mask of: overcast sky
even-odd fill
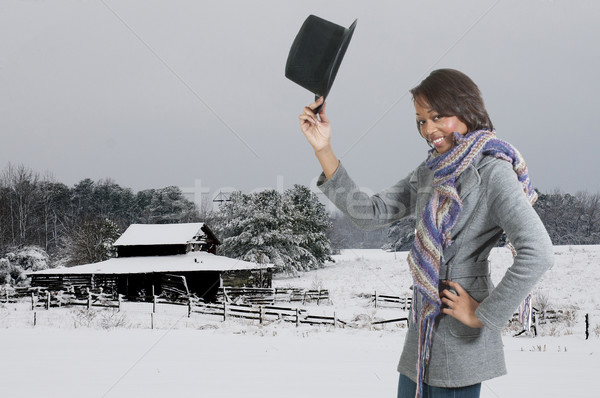
[[[593,1],[494,1],[321,1],[75,0],[0,0],[0,167],[21,163],[40,173],[50,172],[55,179],[70,186],[85,178],[112,178],[117,184],[137,190],[167,186],[196,187],[210,195],[235,188],[246,192],[266,188],[288,188],[296,184],[313,185],[321,168],[299,128],[297,116],[313,95],[283,77],[288,50],[304,19],[311,13],[347,27],[358,17],[357,27],[328,99],[328,115],[332,121],[334,150],[359,185],[375,193],[405,176],[426,157],[427,145],[417,134],[409,91],[434,69],[448,67],[464,71],[479,85],[499,137],[516,145],[526,159],[534,185],[541,191],[600,192],[598,105],[600,58],[600,3]]]

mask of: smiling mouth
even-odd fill
[[[440,145],[444,140],[444,137],[443,136],[438,138],[437,138],[431,141],[433,145],[438,146],[436,145]]]

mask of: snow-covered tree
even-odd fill
[[[247,195],[240,192],[233,192],[229,201],[222,204],[212,222],[222,240],[220,253],[227,256],[260,263],[269,263],[274,265],[278,271],[292,274],[323,266],[324,262],[330,259],[330,251],[325,233],[328,223],[324,210],[317,205],[318,199],[300,187],[296,187],[283,195],[275,190],[268,190]]]
[[[292,204],[292,209],[291,220],[293,233],[300,238],[300,247],[306,250],[303,255],[301,262],[306,268],[310,269],[322,267],[325,262],[333,260],[331,256],[332,252],[331,245],[327,233],[331,227],[331,223],[325,207],[318,198],[308,187],[296,184],[293,188],[286,191],[284,196],[290,200]]]
[[[48,255],[42,248],[35,246],[29,246],[7,253],[4,258],[0,258],[0,284],[8,284],[12,286],[19,286],[27,283],[26,271],[36,271],[49,268],[50,264],[50,260]]]

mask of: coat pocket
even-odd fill
[[[449,318],[448,321],[448,330],[451,335],[457,338],[474,338],[478,337],[481,333],[481,328],[472,328],[466,325],[454,318],[448,315],[445,315]]]

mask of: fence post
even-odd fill
[[[296,308],[296,327],[300,326],[299,325],[299,310],[300,309]]]
[[[333,314],[333,323],[334,329],[337,325],[337,319],[335,311]]]
[[[33,322],[33,326],[35,327],[37,323],[37,312],[34,311]]]
[[[153,295],[153,300],[152,313],[156,313],[157,297],[156,295]]]
[[[259,324],[263,325],[263,306],[259,306]]]
[[[51,301],[50,297],[50,293],[48,290],[46,293],[46,309],[49,310],[50,306],[50,301]]]
[[[377,295],[377,291],[375,291],[374,294],[374,300],[375,308],[377,308],[377,302],[378,298]]]
[[[151,329],[154,329],[154,313],[149,314],[151,315]]]
[[[223,321],[226,321],[227,317],[227,304],[224,300],[223,305]]]
[[[585,332],[586,340],[588,340],[589,336],[589,315],[590,314],[586,313],[585,318]]]
[[[190,296],[188,299],[188,318],[192,317],[191,316],[192,308],[192,300]]]
[[[32,312],[35,308],[35,296],[33,291],[31,294],[31,306]]]
[[[87,304],[87,309],[90,310],[91,308],[92,299],[91,298],[91,293],[88,287],[87,291],[88,295]]]

